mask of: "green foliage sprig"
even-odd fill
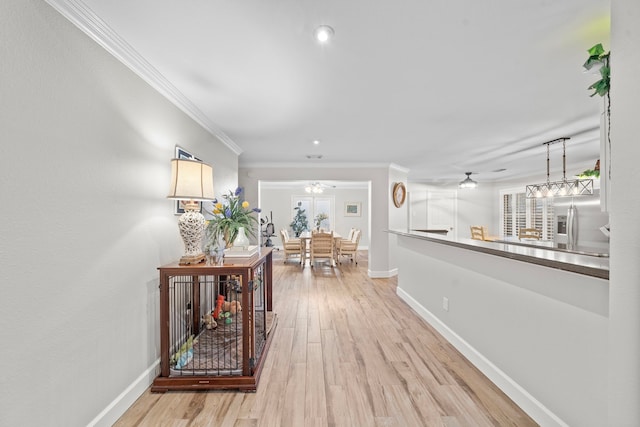
[[[587,169],[579,174],[578,178],[582,179],[589,178],[599,178],[600,176],[600,171],[598,170]]]
[[[611,106],[610,83],[610,52],[605,51],[601,43],[598,43],[588,50],[589,56],[587,60],[582,66],[588,71],[595,66],[600,66],[600,75],[602,77],[587,88],[594,91],[590,96],[592,97],[597,94],[605,98],[606,104],[606,113],[605,117],[606,123],[606,139],[610,154],[611,150],[611,139],[610,135],[611,125]],[[608,173],[610,179],[611,177],[611,157],[609,153],[609,158]]]
[[[601,66],[600,71],[601,79],[595,82],[587,88],[591,90],[595,91],[589,96],[593,96],[597,94],[603,97],[608,94],[610,87],[610,70],[609,61],[610,53],[605,51],[601,43],[599,43],[588,50],[589,57],[583,66],[586,70],[589,70],[595,66]]]

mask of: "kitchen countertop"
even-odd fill
[[[539,247],[552,250],[570,253],[600,257],[610,257],[607,249],[578,245],[572,249],[567,248],[565,244],[557,243],[553,241],[530,239],[506,238],[503,240],[494,240],[495,242],[500,243],[533,247]]]
[[[605,279],[609,279],[609,258],[600,254],[593,255],[574,251],[570,252],[556,248],[506,241],[484,241],[461,238],[456,239],[438,234],[413,231],[388,230],[389,233],[429,241],[435,243],[448,245],[516,260],[591,276]]]

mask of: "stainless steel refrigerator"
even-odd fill
[[[595,194],[590,196],[584,196],[557,198],[553,201],[555,221],[554,239],[556,247],[578,252],[609,252],[609,239],[606,232],[609,222],[609,213],[601,212],[599,190],[595,190]]]

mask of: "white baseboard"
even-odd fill
[[[428,323],[433,327],[498,387],[525,412],[542,427],[568,427],[568,425],[531,395],[523,388],[446,325],[401,288],[397,288],[397,295],[412,308]]]
[[[394,268],[394,269],[386,271],[376,271],[368,270],[368,276],[372,278],[388,278],[392,277],[397,276],[398,272],[398,268]]]
[[[99,414],[88,424],[88,427],[111,427],[126,411],[144,392],[152,383],[159,373],[159,369],[160,359],[158,359],[137,378]]]

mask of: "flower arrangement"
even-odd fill
[[[206,247],[216,246],[220,237],[225,238],[226,246],[230,246],[237,236],[239,227],[243,227],[250,235],[255,237],[255,228],[258,222],[257,217],[251,214],[262,212],[259,208],[249,209],[249,202],[240,200],[240,195],[243,189],[239,186],[233,193],[230,189],[228,193],[222,196],[224,201],[220,202],[216,199],[213,200],[214,207],[213,212],[214,217],[207,222],[206,230],[209,241]]]
[[[317,229],[319,229],[323,221],[329,218],[329,216],[325,213],[320,213],[315,216],[314,221]]]

